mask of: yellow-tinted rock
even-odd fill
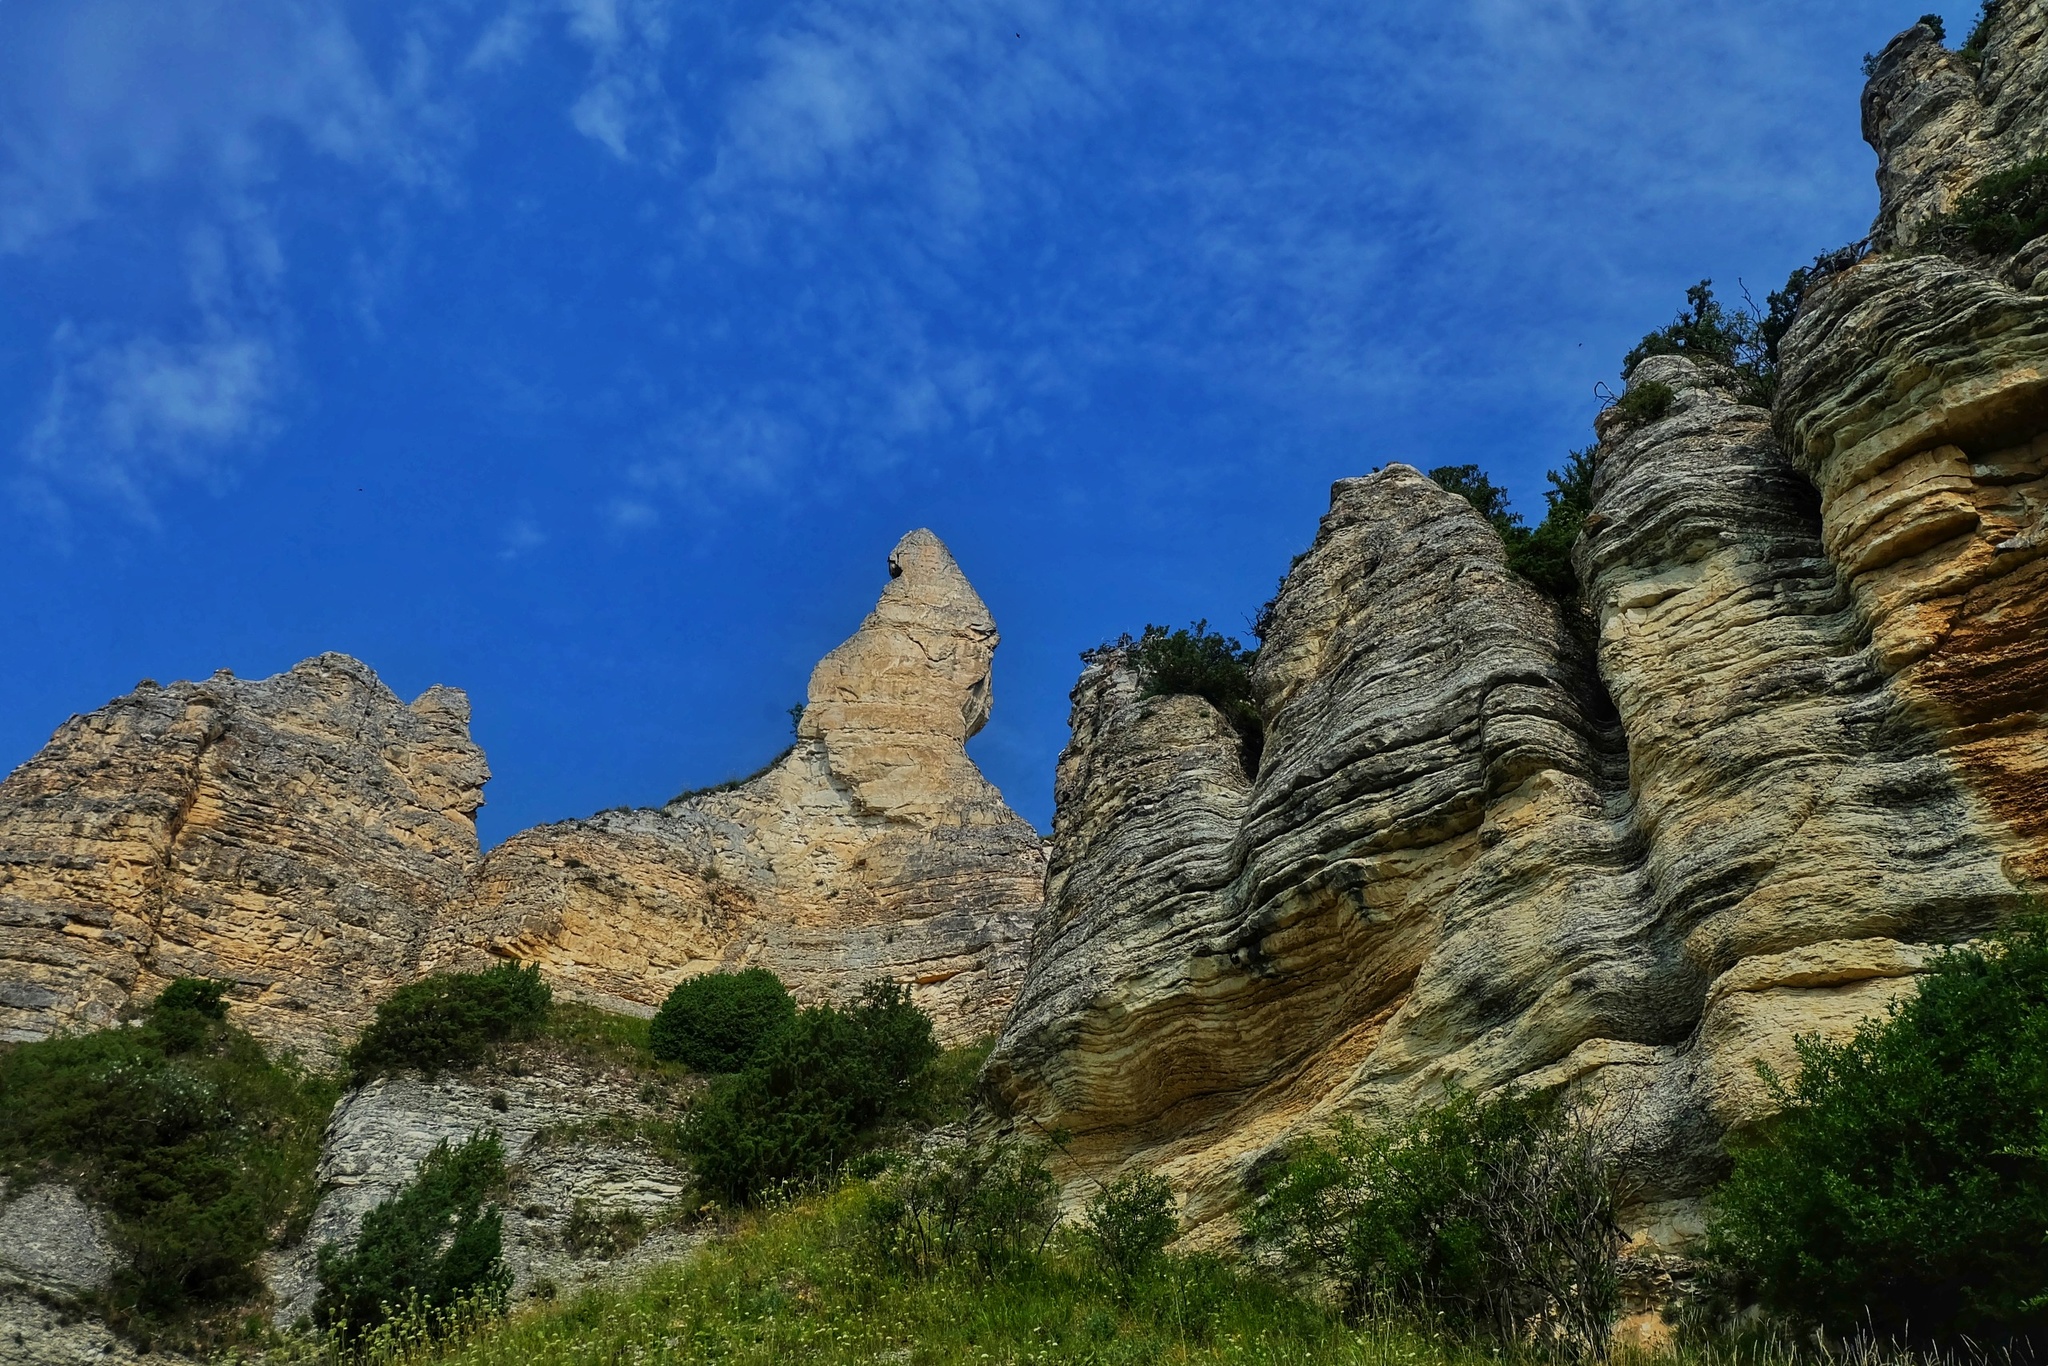
[[[472,897],[448,916],[426,958],[429,965],[473,964],[493,956],[538,961],[559,989],[616,1009],[650,1012],[687,975],[724,968],[765,965],[808,1000],[844,999],[873,977],[907,982],[950,1042],[991,1033],[1015,994],[1043,884],[1044,842],[983,777],[963,748],[989,715],[991,661],[998,638],[989,613],[937,537],[922,529],[905,536],[889,559],[890,580],[862,628],[815,667],[796,746],[760,774],[730,788],[682,797],[662,809],[613,812],[523,832],[489,854]]]

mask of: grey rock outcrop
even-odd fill
[[[410,1074],[379,1079],[348,1093],[336,1108],[323,1141],[319,1177],[324,1192],[301,1242],[270,1255],[267,1268],[275,1323],[286,1328],[310,1317],[318,1290],[318,1252],[323,1245],[352,1246],[366,1214],[416,1177],[421,1162],[442,1142],[454,1148],[480,1134],[496,1134],[506,1154],[509,1188],[502,1202],[504,1253],[515,1299],[561,1292],[675,1255],[702,1239],[682,1218],[693,1211],[692,1179],[641,1136],[647,1122],[672,1121],[676,1097],[649,1094],[629,1076],[559,1058],[536,1061],[523,1052],[489,1069],[427,1081]],[[631,1248],[580,1249],[571,1228],[580,1206],[587,1220],[624,1220],[635,1232]]]

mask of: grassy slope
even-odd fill
[[[1385,1324],[1357,1331],[1295,1297],[1206,1258],[1177,1261],[1121,1297],[1079,1249],[1058,1242],[1036,1261],[993,1278],[962,1270],[920,1282],[883,1269],[857,1236],[858,1187],[754,1219],[734,1237],[628,1287],[591,1291],[572,1301],[485,1325],[456,1346],[392,1350],[386,1361],[461,1363],[465,1366],[556,1366],[664,1362],[803,1363],[807,1366],[884,1361],[926,1366],[948,1363],[1414,1363],[1418,1366],[1484,1359]]]

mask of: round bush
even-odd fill
[[[382,1073],[403,1069],[417,1070],[429,1077],[444,1069],[461,1069],[481,1064],[495,1044],[531,1037],[546,1022],[553,996],[537,965],[523,967],[515,963],[503,963],[483,972],[433,975],[406,985],[378,1006],[374,1019],[345,1058],[352,1078],[357,1084]]]
[[[649,1046],[658,1059],[680,1062],[699,1072],[732,1073],[747,1065],[770,1034],[797,1015],[795,1003],[774,973],[757,967],[736,973],[705,974],[685,980],[670,993],[649,1028]]]
[[[1842,1043],[1799,1039],[1800,1075],[1789,1087],[1769,1077],[1783,1109],[1734,1151],[1734,1173],[1718,1195],[1709,1253],[1770,1310],[1833,1332],[1984,1345],[2048,1339],[2048,922],[2034,918],[2018,922],[1989,947],[1947,951],[1920,979],[1916,993]]]

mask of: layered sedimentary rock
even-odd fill
[[[438,910],[465,892],[479,859],[474,817],[489,771],[469,737],[464,694],[436,686],[407,706],[353,658],[329,653],[268,680],[244,681],[222,673],[203,683],[143,684],[134,693],[65,724],[41,752],[0,783],[0,1040],[106,1025],[126,1002],[184,974],[230,979],[240,1020],[260,1036],[320,1056],[355,1030],[377,1000],[413,975],[426,928]]]
[[[576,1056],[542,1042],[518,1048],[474,1073],[424,1080],[412,1074],[382,1078],[345,1094],[328,1123],[318,1173],[322,1195],[302,1238],[264,1259],[273,1321],[285,1328],[310,1317],[319,1291],[318,1256],[323,1245],[353,1246],[367,1212],[396,1195],[440,1143],[456,1147],[483,1133],[496,1135],[504,1152],[507,1178],[501,1230],[511,1298],[549,1297],[681,1255],[708,1235],[683,1217],[696,1210],[691,1177],[643,1135],[672,1116],[683,1097],[594,1057]]]
[[[2048,877],[2047,687],[2040,553],[2048,406],[2046,241],[1993,261],[1882,252],[1816,283],[1784,350],[1776,412],[1745,404],[1734,373],[1680,356],[1646,360],[1631,379],[1672,389],[1671,410],[1639,428],[1606,414],[1595,459],[1595,510],[1574,553],[1581,600],[1553,604],[1508,571],[1501,541],[1469,506],[1402,465],[1337,485],[1314,543],[1283,584],[1254,677],[1269,736],[1255,776],[1244,773],[1223,718],[1194,697],[1143,697],[1129,659],[1112,652],[1093,662],[1074,693],[1073,738],[1061,760],[1048,897],[1025,985],[987,1072],[1007,1124],[1065,1132],[1076,1169],[1098,1177],[1132,1163],[1162,1169],[1190,1192],[1189,1214],[1219,1231],[1252,1169],[1284,1140],[1339,1113],[1410,1108],[1458,1086],[1565,1088],[1605,1108],[1635,1181],[1635,1224],[1650,1244],[1682,1242],[1698,1196],[1720,1172],[1722,1137],[1768,1106],[1755,1064],[1789,1065],[1797,1033],[1840,1036],[1885,1005],[1939,948],[1991,928]],[[1979,73],[1914,29],[1885,50],[1865,106],[1885,198],[1876,236],[1896,248],[1980,175],[2037,152],[2041,6],[2007,6]]]
[[[989,716],[991,663],[998,637],[987,609],[936,536],[921,530],[906,535],[888,559],[891,580],[861,628],[815,667],[794,747],[760,774],[724,789],[686,795],[662,808],[612,812],[526,831],[490,852],[474,895],[445,919],[428,959],[441,964],[472,964],[491,954],[538,962],[560,990],[614,1009],[650,1011],[686,976],[723,967],[766,966],[806,999],[843,999],[874,977],[907,982],[950,1041],[992,1033],[1014,996],[1043,882],[1043,841],[983,777],[963,748]]]
[[[1043,881],[1043,843],[969,760],[963,745],[988,719],[995,630],[987,610],[935,535],[912,531],[890,557],[891,580],[864,626],[816,667],[796,746],[757,777],[653,810],[615,812],[527,831],[481,859],[473,820],[489,770],[469,735],[467,698],[441,686],[404,705],[359,661],[330,653],[268,680],[151,684],[63,727],[45,749],[0,784],[0,1041],[99,1026],[181,974],[232,980],[238,1020],[260,1037],[323,1058],[348,1042],[383,996],[422,973],[510,957],[540,962],[564,993],[645,1014],[685,975],[729,965],[769,965],[807,999],[844,998],[877,976],[910,983],[949,1040],[992,1032],[1014,994]]]

